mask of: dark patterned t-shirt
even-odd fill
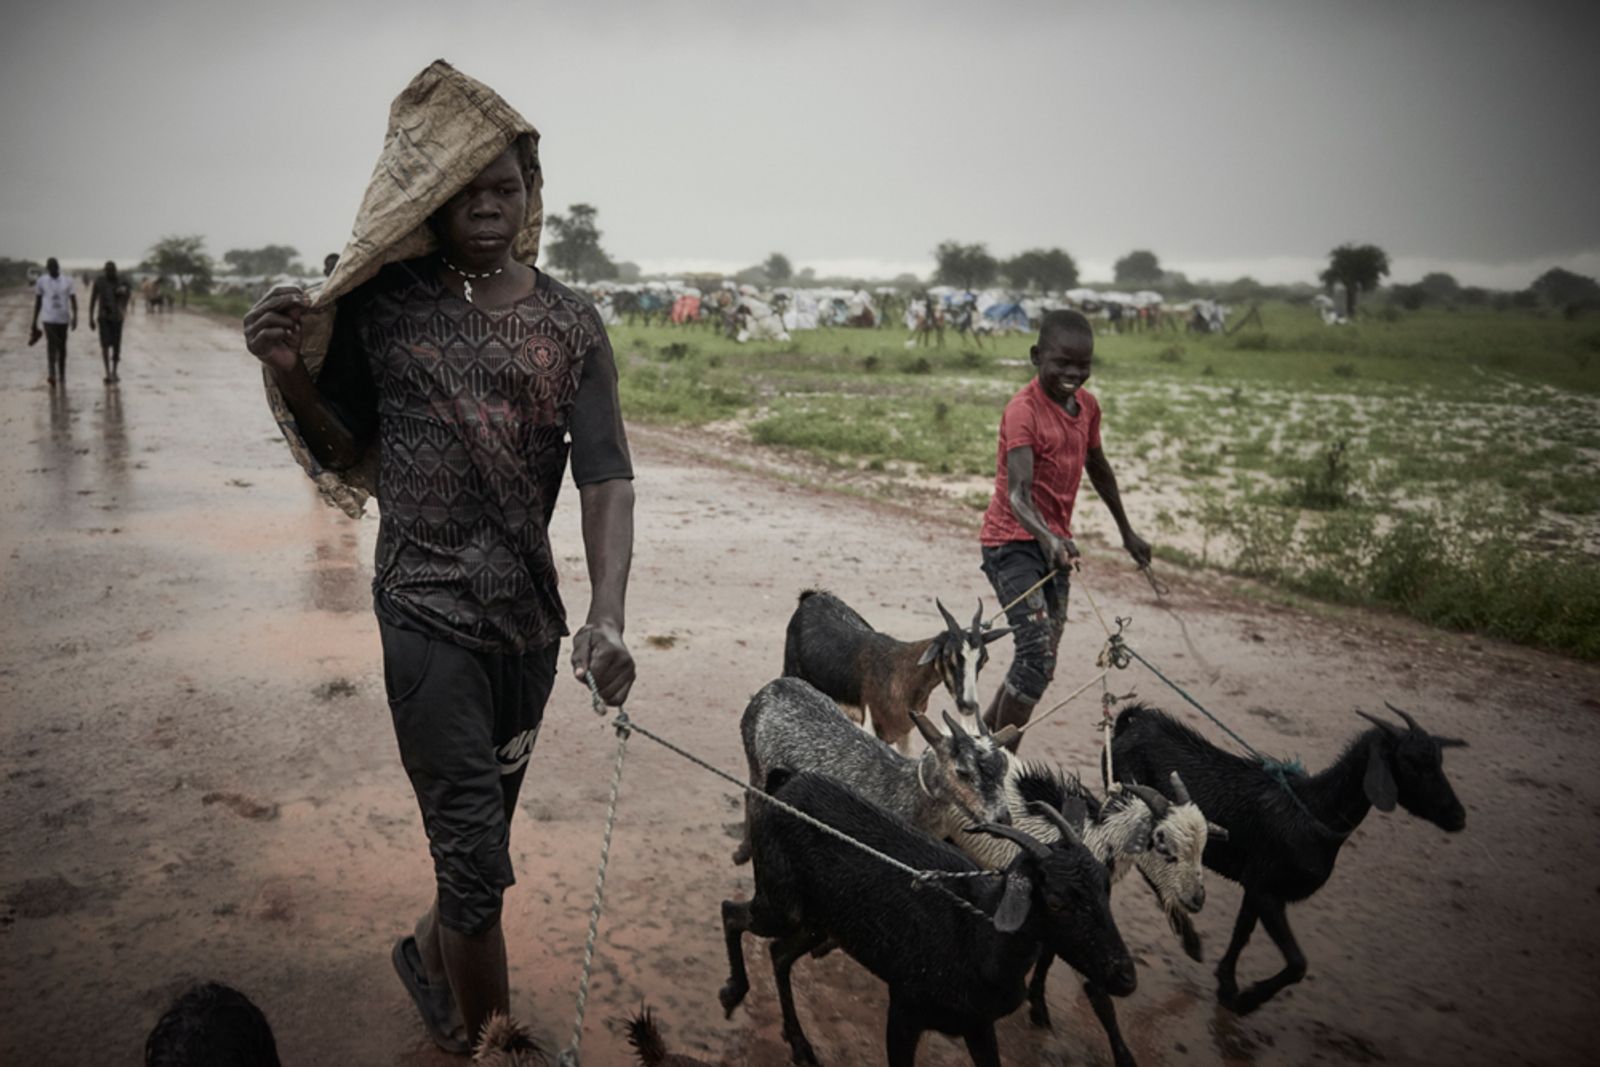
[[[488,310],[469,304],[440,285],[433,260],[388,267],[377,279],[341,300],[328,360],[318,378],[319,388],[359,436],[377,435],[379,454],[378,500],[380,519],[374,583],[376,610],[384,619],[482,651],[516,652],[553,643],[568,631],[547,530],[571,448],[574,481],[580,486],[633,475],[616,396],[616,369],[606,333],[593,306],[541,271],[532,294],[504,308]]]

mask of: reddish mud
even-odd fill
[[[88,329],[73,334],[66,391],[43,388],[43,348],[25,348],[26,299],[15,293],[0,301],[0,561],[0,694],[0,1063],[136,1063],[146,1030],[185,981],[208,976],[247,990],[273,1021],[284,1064],[441,1065],[389,965],[389,946],[423,907],[431,888],[422,830],[390,733],[367,594],[375,519],[352,523],[320,503],[281,445],[234,329],[197,315],[130,318],[121,388],[104,387]],[[1219,709],[1260,748],[1322,766],[1361,725],[1350,709],[1393,700],[1436,730],[1472,739],[1447,762],[1470,819],[1454,837],[1401,813],[1368,818],[1322,894],[1290,912],[1311,966],[1308,980],[1243,1020],[1215,1006],[1209,967],[1188,961],[1136,882],[1120,888],[1116,915],[1141,965],[1139,990],[1119,1010],[1141,1064],[1582,1063],[1600,1041],[1600,780],[1600,670],[1369,614],[1271,608],[1210,577],[1168,574],[1196,645],[1222,673],[1212,681],[1126,561],[1101,546],[1086,577],[1109,614],[1133,615],[1136,646]],[[971,513],[875,505],[738,469],[694,435],[637,429],[639,541],[630,601],[630,641],[641,664],[631,712],[729,771],[742,768],[736,721],[749,694],[778,672],[784,624],[797,589],[831,586],[887,631],[918,636],[938,627],[934,595],[956,608],[990,592],[977,568]],[[715,1001],[726,968],[717,903],[750,892],[750,870],[728,864],[738,807],[725,786],[640,737],[630,744],[584,1048],[587,1065],[628,1063],[617,1018],[648,1000],[674,1048],[731,1064],[787,1063],[765,949],[747,941],[755,989],[729,1022]],[[553,698],[512,839],[518,878],[505,906],[515,1009],[556,1047],[567,1039],[615,742],[570,678]],[[799,1013],[826,1064],[880,1063],[884,989],[838,953],[796,968]],[[1021,1012],[998,1027],[1003,1056],[1012,1064],[1108,1064],[1106,1043],[1070,973],[1058,966],[1051,986],[1056,1032],[1033,1031]],[[1027,753],[1092,768],[1095,705],[1079,702],[1029,734]],[[553,529],[570,611],[581,618],[586,594],[574,495],[568,492]],[[1081,598],[1074,608],[1055,696],[1091,676],[1099,629]],[[1230,931],[1239,888],[1214,877],[1199,928],[1213,957]],[[1240,965],[1247,981],[1281,965],[1259,931]],[[1179,711],[1154,678],[1129,670],[1114,685]],[[966,1064],[959,1044],[929,1035],[919,1063]],[[1003,643],[984,685],[996,684],[1008,656]]]

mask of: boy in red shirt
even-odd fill
[[[1025,724],[1053,678],[1058,647],[1066,619],[1070,570],[1080,553],[1072,540],[1071,516],[1084,471],[1115,519],[1127,551],[1141,567],[1150,563],[1151,547],[1133,531],[1123,508],[1114,472],[1100,445],[1100,407],[1095,397],[1082,387],[1090,376],[1094,343],[1093,329],[1080,312],[1059,309],[1046,315],[1030,355],[1038,374],[1007,403],[1000,425],[995,488],[981,527],[982,567],[1004,606],[1054,571],[1055,575],[1008,611],[1015,648],[1013,664],[984,717],[992,728]]]

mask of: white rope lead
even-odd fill
[[[558,1059],[558,1067],[579,1067],[579,1053],[592,974],[598,925],[603,909],[605,883],[627,745],[632,729],[624,710],[619,707],[616,725],[618,740],[602,846],[582,963],[580,984],[577,996],[575,1020],[570,1044]],[[604,705],[591,672],[586,674],[596,712],[602,712]]]

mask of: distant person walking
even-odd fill
[[[107,261],[102,274],[93,281],[88,318],[91,330],[96,330],[98,313],[98,332],[105,372],[104,382],[115,383],[120,380],[118,369],[123,326],[133,291],[128,282],[120,277],[115,262]]]
[[[52,257],[47,260],[46,274],[38,278],[35,284],[36,297],[30,335],[36,337],[42,324],[47,346],[47,381],[52,387],[59,381],[64,386],[64,370],[67,351],[68,329],[76,330],[78,323],[78,309],[75,284],[70,277],[62,274],[58,260]]]

